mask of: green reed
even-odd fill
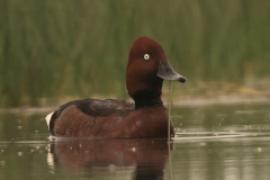
[[[145,1],[141,0],[137,1],[125,0],[113,1],[83,0],[42,1],[28,0],[24,1],[16,0],[1,0],[0,5],[0,72],[0,106],[39,105],[51,103],[58,99],[73,96],[86,97],[96,95],[127,97],[125,89],[125,68],[127,61],[129,47],[135,38],[142,35],[150,36],[158,40],[163,46],[170,60],[177,70],[189,78],[190,86],[195,86],[202,82],[212,81],[242,83],[251,78],[263,78],[269,76],[270,56],[270,29],[269,16],[270,2],[261,0],[257,1],[249,0],[189,0],[157,1],[153,0]]]

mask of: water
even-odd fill
[[[256,179],[265,180],[270,178],[270,110],[270,104],[240,104],[241,105],[190,106],[174,107],[172,110],[173,120],[177,130],[177,135],[170,144],[162,140],[155,139],[145,140],[110,140],[89,141],[85,140],[50,142],[48,138],[47,128],[43,119],[46,112],[0,112],[0,179],[16,180],[43,179],[64,179],[71,180],[83,179],[112,180],[131,179],[146,180],[157,179],[176,180],[180,179],[201,180],[221,179],[230,180],[251,180]]]

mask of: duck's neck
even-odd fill
[[[135,98],[134,96],[133,98],[135,102],[135,107],[136,109],[148,107],[152,107],[163,106],[163,102],[162,102],[160,94],[150,93],[139,93],[141,94],[136,94]]]

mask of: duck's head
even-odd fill
[[[147,37],[140,37],[134,42],[130,50],[129,55],[129,59],[127,67],[126,82],[127,88],[129,95],[133,98],[135,102],[136,108],[154,105],[162,105],[161,96],[161,91],[163,80],[171,80],[178,81],[183,83],[187,80],[185,77],[176,72],[168,62],[165,53],[160,44],[153,40]]]

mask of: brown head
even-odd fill
[[[155,41],[147,37],[140,37],[134,42],[130,50],[129,55],[129,59],[127,67],[126,82],[127,88],[129,95],[133,98],[135,102],[136,108],[148,106],[158,105],[162,105],[161,96],[161,92],[163,80],[175,80],[180,82],[184,82],[187,80],[183,76],[177,73],[168,62],[164,51],[160,45]]]

